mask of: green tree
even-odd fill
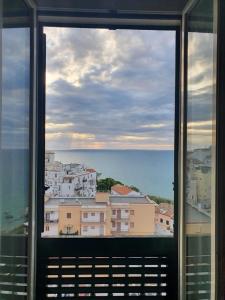
[[[152,195],[148,195],[150,199],[157,203],[158,204],[162,203],[166,203],[173,204],[173,201],[169,199],[158,196]]]
[[[140,190],[136,187],[132,185],[128,187],[132,188],[131,189],[137,192],[140,192]]]
[[[107,192],[110,191],[112,186],[118,184],[124,185],[119,181],[115,180],[112,178],[103,178],[105,179],[101,179],[97,180],[97,191],[103,192]]]

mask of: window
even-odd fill
[[[167,219],[166,221],[166,225],[169,225],[169,221]]]
[[[186,168],[184,173],[185,177],[185,227],[184,225],[186,254],[184,270],[185,270],[186,264],[191,265],[193,256],[197,258],[194,268],[198,268],[199,274],[204,272],[199,263],[205,256],[208,259],[204,261],[208,266],[208,279],[207,290],[210,295],[215,294],[215,280],[217,280],[215,269],[215,251],[214,247],[215,243],[215,227],[216,222],[215,218],[216,202],[215,194],[216,178],[215,174],[216,166],[216,151],[215,142],[216,142],[215,115],[217,102],[215,92],[215,79],[217,60],[215,54],[217,51],[215,41],[216,35],[214,25],[217,21],[214,10],[214,1],[210,1],[198,0],[195,6],[191,7],[186,16],[187,51],[188,61],[186,73],[187,77],[187,95],[186,99],[187,113],[187,125],[185,163]],[[191,279],[189,275],[193,270],[186,270],[185,277],[186,295],[187,300],[192,298],[195,292],[195,299],[200,299],[200,294],[202,290],[206,290],[198,279]],[[191,284],[199,287],[197,288],[191,288]]]
[[[71,226],[67,226],[66,228],[67,234],[70,234],[71,232],[71,228],[72,230]]]
[[[46,229],[46,231],[49,231],[49,226],[47,224]]]
[[[88,218],[88,213],[83,213],[83,218]]]
[[[163,223],[163,219],[161,217],[160,219],[160,223]]]
[[[72,206],[76,207],[76,215],[71,216],[71,221],[75,218],[81,222],[89,216],[94,218],[98,209],[105,212],[106,235],[111,236],[111,216],[123,221],[129,219],[129,211],[131,216],[137,215],[137,236],[159,236],[164,228],[155,222],[156,217],[155,204],[159,202],[159,212],[173,211],[174,194],[173,190],[174,174],[175,67],[176,32],[172,30],[161,31],[147,30],[119,29],[115,31],[97,28],[67,28],[45,27],[47,56],[46,65],[46,156],[49,160],[45,167],[45,171],[57,170],[59,188],[53,193],[51,188],[46,191],[47,198],[46,207],[49,202],[57,204],[58,198],[64,198],[66,207],[68,197]],[[81,215],[82,206],[91,213]],[[158,50],[163,40],[163,52]]]
[[[67,213],[67,215],[66,213],[67,219],[71,219],[71,215],[73,215],[71,213]]]
[[[49,222],[50,220],[50,212],[46,212],[46,222]]]

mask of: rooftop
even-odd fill
[[[75,197],[67,198],[59,197],[57,198],[49,198],[49,200],[47,200],[45,204],[47,207],[49,206],[53,206],[70,205],[96,205],[96,203],[95,198],[87,197]]]
[[[118,184],[117,184],[113,186],[112,185],[111,190],[121,195],[127,195],[133,191],[130,187],[124,185]]]
[[[105,205],[108,201],[115,204],[123,203],[125,204],[129,203],[130,204],[154,204],[156,203],[148,198],[149,197],[143,196],[119,196],[111,195],[107,193],[97,193],[96,196],[97,200],[93,197],[79,197],[63,198],[65,197],[49,198],[45,203],[46,207],[50,206],[71,205],[91,205],[89,206],[98,205]]]
[[[145,196],[120,196],[110,195],[109,200],[110,198],[110,202],[115,204],[118,203],[122,203],[139,204],[155,204],[154,202],[147,197]]]

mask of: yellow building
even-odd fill
[[[136,236],[154,235],[155,229],[155,203],[151,201],[148,197],[142,196],[113,196],[106,193],[97,193],[95,198],[87,198],[83,197],[70,199],[66,199],[62,202],[59,203],[59,225],[58,223],[59,234],[66,234],[86,236]]]
[[[111,233],[109,232],[110,226],[109,222],[110,216],[109,207],[107,202],[96,202],[96,198],[90,198],[82,197],[74,201],[72,199],[68,199],[63,203],[59,204],[59,234],[70,234],[86,236],[101,236],[108,235]]]
[[[148,198],[143,196],[111,196],[110,199],[112,217],[111,218],[112,222],[111,227],[111,234],[115,236],[119,236],[123,235],[128,236],[142,236],[153,235],[155,232],[155,203]]]

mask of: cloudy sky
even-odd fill
[[[46,148],[51,149],[72,149],[77,148],[82,149],[86,148],[105,149],[173,149],[175,71],[175,33],[170,31],[122,30],[59,28],[44,28],[47,36],[47,87]]]
[[[71,149],[75,148],[116,149],[173,149],[174,109],[174,82],[175,32],[145,31],[80,29],[48,28],[44,30],[47,34],[47,92],[46,143],[48,149]],[[3,148],[28,148],[29,140],[29,30],[25,28],[5,29],[3,33],[2,111],[1,124],[2,128],[1,143]],[[213,35],[209,33],[194,33],[189,33],[188,86],[188,145],[189,149],[206,147],[212,144],[213,106]]]
[[[209,33],[190,32],[188,38],[189,47],[188,52],[188,94],[187,117],[188,122],[187,127],[188,141],[187,146],[190,151],[197,148],[205,148],[212,145],[215,132],[215,118],[214,85],[213,74],[214,70],[213,65],[213,56],[214,58],[213,49],[213,34]]]

